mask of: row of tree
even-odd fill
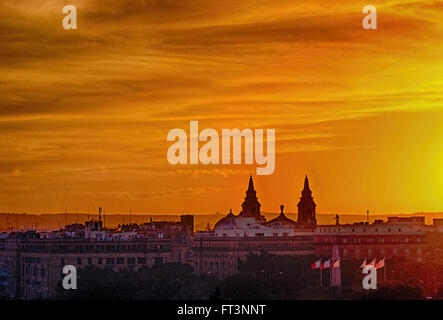
[[[191,266],[177,263],[169,263],[156,265],[135,271],[114,271],[110,269],[98,269],[90,266],[78,271],[78,290],[65,290],[59,285],[54,299],[69,299],[92,300],[98,299],[115,300],[132,300],[215,299],[424,299],[423,289],[427,282],[426,276],[429,272],[424,264],[414,263],[405,259],[389,260],[387,280],[379,279],[379,288],[375,290],[364,290],[361,285],[363,276],[360,267],[362,261],[355,260],[343,261],[342,266],[342,287],[329,287],[329,270],[325,269],[323,287],[319,283],[319,270],[311,270],[310,264],[319,257],[309,256],[282,256],[272,255],[264,252],[260,254],[250,254],[245,261],[239,261],[239,273],[220,281],[208,276],[196,276]],[[439,265],[437,272],[443,272],[443,266]]]

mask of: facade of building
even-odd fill
[[[306,233],[293,236],[271,236],[235,237],[237,236],[227,237],[203,236],[201,235],[193,237],[192,246],[193,266],[197,275],[206,275],[221,279],[234,274],[238,273],[238,263],[239,259],[244,260],[248,254],[252,253],[256,254],[265,251],[273,254],[284,255],[301,255],[314,254],[312,233]]]
[[[156,222],[156,233],[151,232],[150,237],[144,238],[138,235],[131,237],[114,237],[121,232],[110,231],[108,235],[100,223],[90,222],[85,225],[85,234],[89,237],[71,237],[47,239],[40,238],[37,233],[31,232],[12,234],[6,239],[0,240],[0,263],[3,273],[7,274],[6,298],[31,299],[38,299],[48,297],[54,294],[58,283],[63,277],[62,270],[65,265],[72,265],[78,268],[89,266],[111,269],[117,271],[121,269],[136,270],[143,267],[161,263],[174,262],[192,264],[193,260],[190,245],[190,237],[192,232],[193,216],[182,216],[181,222]],[[175,232],[171,234],[171,225],[175,225]]]
[[[313,229],[316,223],[315,212],[315,205],[313,201],[307,177],[305,179],[305,184],[298,207],[303,216],[298,222],[289,219],[283,212],[284,206],[279,207],[281,211],[279,216],[269,221],[260,213],[260,204],[258,200],[251,175],[241,211],[237,216],[231,211],[223,218],[217,222],[212,230],[197,233],[193,236],[192,243],[194,262],[193,266],[197,274],[204,274],[213,276],[217,278],[223,278],[238,272],[238,259],[245,259],[248,254],[266,251],[273,254],[286,255],[305,255],[314,253],[313,240]]]
[[[284,205],[280,206],[280,214],[268,222],[261,212],[261,206],[251,177],[240,212],[236,215],[231,211],[211,228],[201,232],[194,232],[194,216],[184,214],[179,221],[151,221],[147,223],[122,225],[115,229],[104,228],[101,216],[85,223],[66,226],[64,230],[40,233],[33,231],[0,234],[0,295],[7,298],[28,299],[37,299],[51,296],[62,277],[62,270],[65,265],[73,265],[79,268],[90,266],[115,270],[125,269],[134,270],[159,263],[174,262],[190,264],[198,275],[206,275],[221,279],[238,272],[238,263],[251,253],[266,252],[279,255],[302,255],[313,254],[330,258],[334,247],[335,255],[343,259],[359,259],[388,258],[401,256],[423,262],[427,244],[426,233],[441,231],[443,224],[441,219],[435,219],[433,227],[425,225],[424,217],[400,218],[391,216],[387,221],[377,220],[373,223],[340,224],[338,214],[335,225],[317,225],[316,208],[306,175],[298,207],[298,221],[291,220],[284,214]]]
[[[314,240],[315,254],[318,256],[330,256],[333,246],[337,245],[340,252],[340,256],[344,259],[366,258],[371,259],[384,257],[389,258],[402,256],[408,258],[413,259],[419,262],[423,261],[426,247],[426,228],[424,222],[424,217],[404,218],[396,218],[389,218],[387,222],[380,220],[376,220],[371,224],[365,222],[342,225],[338,224],[334,225],[326,225],[318,226],[314,233]]]

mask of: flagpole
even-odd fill
[[[322,287],[322,270],[320,267],[320,287]]]

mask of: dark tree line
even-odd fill
[[[191,266],[177,263],[169,263],[156,265],[135,271],[124,270],[118,271],[88,267],[78,270],[78,290],[64,290],[60,282],[57,289],[57,293],[52,299],[66,299],[89,300],[101,299],[110,300],[134,300],[215,299],[325,299],[420,299],[424,298],[422,288],[423,282],[420,278],[425,276],[424,264],[412,263],[406,259],[390,260],[387,282],[382,277],[378,290],[363,290],[361,283],[363,278],[360,267],[362,261],[356,260],[347,260],[342,263],[342,288],[329,287],[329,269],[323,270],[323,286],[320,287],[319,270],[311,270],[310,264],[318,258],[313,256],[278,256],[263,252],[259,254],[250,254],[244,262],[239,260],[239,273],[222,280],[217,280],[208,276],[196,276]]]

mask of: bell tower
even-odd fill
[[[298,219],[297,221],[300,225],[308,227],[316,227],[316,205],[313,199],[312,195],[312,191],[310,190],[309,183],[307,175],[306,174],[304,182],[304,187],[302,191],[302,195],[299,202],[297,206],[298,208]]]
[[[250,176],[248,188],[246,192],[246,196],[244,201],[242,205],[242,210],[240,214],[240,216],[249,217],[254,217],[258,220],[262,220],[266,219],[260,214],[260,209],[261,205],[258,200],[256,194],[254,187],[252,176]]]

